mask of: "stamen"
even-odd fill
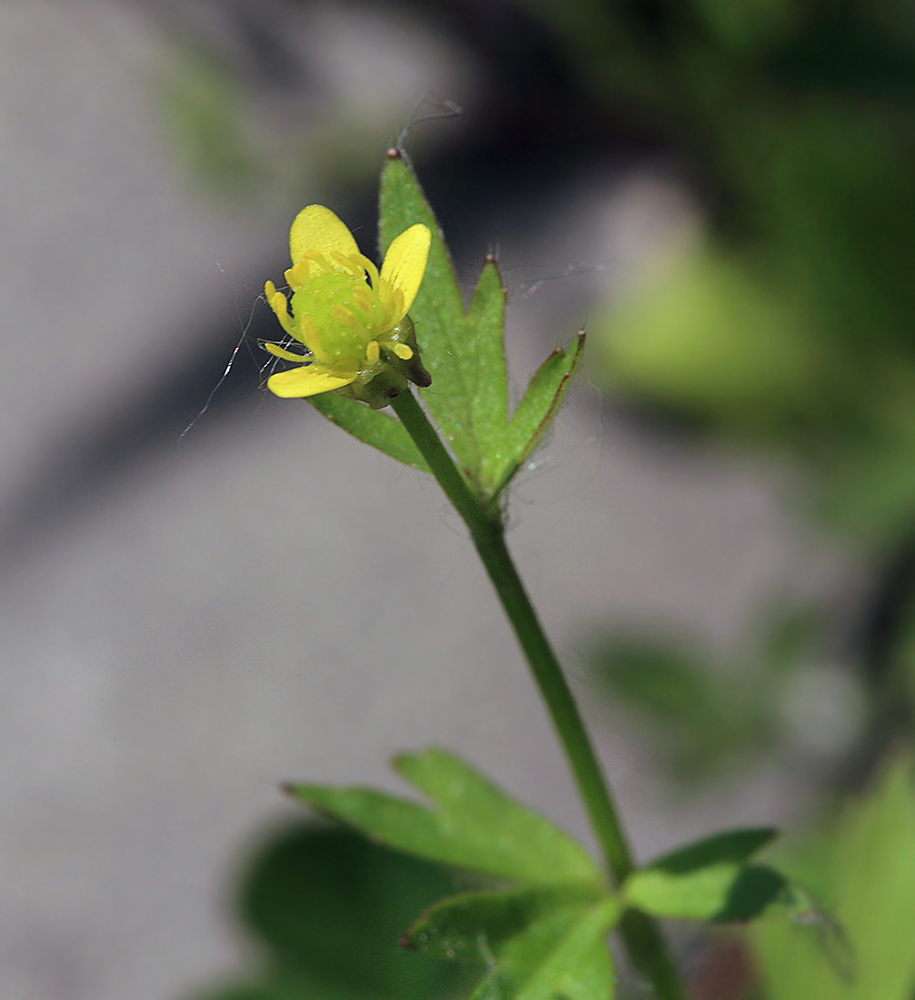
[[[272,309],[281,319],[288,315],[288,301],[285,295],[275,290],[269,297],[268,301]]]
[[[366,347],[366,360],[370,366],[374,366],[379,361],[380,355],[380,351],[379,344],[375,341],[370,341]]]
[[[263,342],[262,345],[264,349],[273,355],[287,361],[295,362],[303,365],[313,363],[314,359],[311,355],[297,353],[289,351],[276,344],[269,342]]]
[[[326,273],[330,273],[335,270],[332,265],[328,260],[326,255],[322,251],[314,250],[308,250],[303,253],[302,260],[306,260],[315,264],[321,270]]]
[[[403,293],[401,289],[397,287],[392,287],[391,314],[390,318],[393,325],[399,322],[404,316],[406,311],[404,307],[405,303]]]
[[[355,335],[361,340],[366,341],[371,339],[373,332],[370,325],[360,320],[358,316],[351,310],[344,306],[340,305],[335,305],[332,310],[334,317],[343,328],[350,333]]]
[[[359,262],[351,257],[340,252],[333,250],[329,252],[330,257],[342,268],[355,277],[362,278],[364,273],[364,269]]]
[[[378,270],[375,264],[368,258],[361,254],[351,259],[359,261],[369,275],[373,289],[378,289],[380,282],[380,278]]]
[[[361,285],[354,288],[351,296],[353,303],[366,313],[370,315],[372,311],[373,299],[371,292],[366,285]]]
[[[350,327],[356,319],[355,313],[350,309],[343,305],[338,303],[333,306],[332,311],[335,318],[340,322]]]
[[[301,335],[300,339],[319,361],[327,363],[331,360],[328,354],[324,349],[321,343],[319,329],[316,323],[309,316],[302,316],[300,319]]]
[[[294,289],[301,288],[308,281],[311,276],[311,270],[309,261],[305,258],[300,258],[291,268],[285,271],[285,277],[288,284]]]
[[[272,282],[268,281],[265,286],[265,291],[268,302],[284,329],[291,337],[292,333],[292,320],[289,314],[288,306],[288,302],[284,294],[276,290],[275,286]]]

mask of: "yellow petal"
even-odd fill
[[[426,267],[431,240],[430,230],[424,225],[416,224],[398,236],[391,244],[385,257],[381,273],[381,279],[388,282],[403,295],[402,313],[395,322],[402,318],[409,310],[419,289]]]
[[[318,205],[310,205],[301,211],[294,220],[290,233],[290,251],[293,264],[297,263],[305,251],[335,252],[348,256],[359,253],[358,245],[346,225],[328,208]]]
[[[275,394],[283,398],[296,398],[309,396],[333,390],[349,384],[357,378],[357,372],[342,374],[337,373],[327,366],[319,364],[313,364],[272,375],[267,382],[267,387]]]

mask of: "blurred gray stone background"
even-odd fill
[[[415,128],[417,153],[459,141],[489,99],[471,56],[451,40],[398,14],[350,5],[260,5],[245,23],[241,4],[120,4],[103,0],[8,0],[0,6],[0,237],[4,366],[0,370],[0,885],[0,1000],[157,1000],[181,995],[241,960],[223,903],[245,844],[275,817],[291,810],[276,788],[286,778],[395,785],[385,769],[389,753],[434,742],[458,750],[514,791],[581,833],[585,826],[547,720],[463,531],[430,481],[349,439],[306,407],[221,378],[267,277],[279,277],[290,218],[306,201],[326,201],[341,213],[370,197],[383,154],[425,92],[464,105],[462,118]],[[548,444],[514,490],[510,542],[574,679],[580,630],[593,622],[673,620],[725,648],[738,641],[765,595],[782,590],[829,595],[853,572],[847,559],[804,533],[782,502],[794,487],[786,471],[691,449],[636,431],[607,415],[584,380]],[[471,267],[495,246],[514,300],[509,333],[518,386],[549,348],[573,333],[589,295],[633,280],[697,221],[689,197],[662,171],[635,158],[615,171],[572,173],[552,200],[527,204],[522,226],[509,211],[474,214],[461,236]],[[286,42],[308,71],[299,97],[263,86],[252,120],[277,151],[259,199],[215,197],[169,129],[166,98],[201,35],[231,57],[244,57],[259,18],[283,18]],[[793,808],[799,785],[776,767],[685,807],[668,801],[652,777],[650,748],[592,709],[607,764],[641,857],[725,821],[772,823]],[[213,404],[182,439],[179,433],[215,390]],[[313,152],[289,153],[303,134]],[[254,369],[244,342],[237,362]]]

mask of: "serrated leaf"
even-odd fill
[[[408,945],[431,955],[486,963],[490,971],[473,994],[471,1000],[549,1000],[560,996],[576,1000],[609,1000],[613,997],[614,969],[605,938],[622,914],[622,907],[615,899],[579,889],[468,893],[436,904],[417,921],[405,936]]]
[[[412,169],[403,155],[389,157],[382,174],[379,233],[383,251],[402,232],[413,224],[423,223],[431,230],[432,238],[425,277],[410,311],[422,353],[423,362],[432,377],[432,389],[424,393],[426,403],[438,426],[449,442],[458,460],[472,479],[480,467],[480,453],[473,426],[473,402],[486,375],[478,363],[479,343],[468,321],[459,284],[441,229]]]
[[[395,760],[397,770],[431,799],[436,808],[362,787],[336,788],[311,784],[290,786],[289,791],[301,801],[357,829],[391,847],[471,871],[526,885],[553,885],[560,883],[602,884],[602,875],[589,854],[580,844],[542,816],[513,799],[464,762],[442,750],[432,749],[419,754],[403,755]]]
[[[488,259],[482,270],[469,310],[465,310],[459,284],[439,225],[407,160],[399,154],[390,158],[382,174],[380,235],[383,249],[408,227],[418,222],[428,225],[433,235],[426,275],[410,313],[415,324],[425,366],[433,377],[432,386],[423,393],[427,408],[449,444],[467,479],[485,499],[495,500],[534,449],[555,417],[582,357],[583,335],[566,351],[556,350],[535,374],[513,417],[508,418],[508,379],[504,345],[505,291],[494,259]]]
[[[403,463],[425,472],[429,472],[428,466],[402,424],[395,418],[379,410],[372,410],[363,403],[331,393],[323,393],[308,398],[309,402],[325,417],[361,441],[374,447]]]
[[[584,334],[580,334],[567,350],[556,349],[533,376],[522,399],[500,439],[495,439],[494,446],[486,452],[482,477],[487,496],[496,497],[503,491],[543,437],[559,409],[583,358]]]

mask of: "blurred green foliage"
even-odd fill
[[[258,155],[255,138],[249,126],[250,97],[229,66],[215,54],[197,46],[177,53],[159,82],[158,99],[162,122],[173,143],[180,148],[192,175],[206,191],[219,191],[234,199],[249,195],[265,181],[264,159]]]
[[[765,920],[754,926],[751,932],[767,1000],[909,1000],[915,989],[915,949],[912,942],[915,925],[915,787],[911,760],[905,756],[890,759],[867,797],[846,803],[834,818],[792,850],[785,851],[780,863],[791,875],[806,884],[829,913],[795,928],[774,920]]]
[[[608,100],[628,96],[677,136],[699,176],[707,177],[709,233],[630,300],[612,305],[595,326],[603,344],[603,372],[616,389],[639,403],[655,406],[734,437],[784,448],[803,458],[819,484],[824,515],[886,546],[912,531],[915,518],[915,248],[911,235],[915,219],[915,20],[908,5],[885,3],[694,0],[693,4],[619,4],[600,45],[594,27],[609,15],[575,22],[546,1],[536,6],[586,58],[592,84]]]
[[[261,970],[219,990],[199,995],[201,1000],[433,1000],[459,995],[463,986],[470,982],[466,968],[437,959],[410,954],[398,947],[400,937],[419,912],[442,896],[477,884],[449,869],[379,846],[351,830],[335,825],[313,821],[294,824],[272,836],[250,859],[242,876],[236,906],[243,931],[259,945]]]
[[[698,642],[669,629],[666,635],[656,628],[640,631],[627,627],[594,630],[582,655],[592,689],[605,700],[608,709],[635,719],[650,738],[652,760],[680,791],[740,774],[785,743],[796,742],[792,752],[835,760],[852,751],[866,721],[872,695],[846,665],[830,664],[823,651],[824,634],[830,621],[824,613],[814,608],[773,609],[763,617],[748,653],[736,659],[708,653]],[[799,719],[792,703],[801,699]]]
[[[743,670],[738,678],[715,672],[680,641],[662,642],[653,637],[641,637],[628,630],[604,636],[591,653],[590,664],[598,690],[607,698],[608,707],[616,706],[635,714],[641,726],[647,728],[656,764],[678,782],[708,781],[720,775],[723,768],[737,767],[752,751],[766,745],[767,729],[771,724],[768,693],[769,678],[755,674],[749,678]]]

